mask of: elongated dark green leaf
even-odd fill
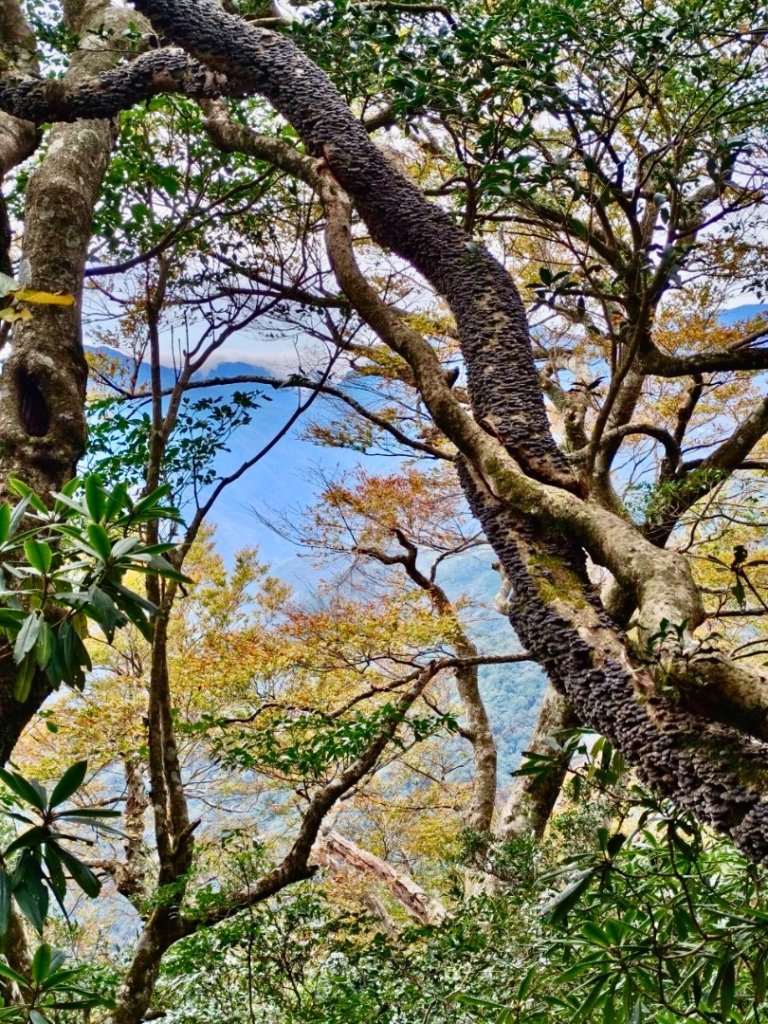
[[[116,628],[125,625],[127,621],[127,615],[119,610],[110,595],[100,588],[94,587],[91,592],[92,604],[84,606],[84,611],[99,624],[108,640],[112,642]]]
[[[138,606],[146,611],[151,615],[157,614],[158,609],[156,605],[141,595],[118,583],[113,583],[111,586],[115,593],[116,600],[119,598],[120,607],[129,615],[129,606]]]
[[[53,557],[53,553],[51,547],[47,543],[30,538],[24,541],[24,550],[27,560],[32,567],[43,574],[47,574],[51,567]]]
[[[766,991],[768,987],[766,983],[766,957],[761,955],[753,965],[752,972],[755,1001],[758,1003],[764,1002],[766,995]]]
[[[56,851],[50,844],[46,844],[43,848],[43,858],[47,869],[49,885],[59,905],[66,918],[66,913],[63,902],[66,894],[67,884],[61,861]]]
[[[55,817],[63,819],[82,821],[90,821],[91,819],[112,818],[119,818],[121,815],[119,811],[101,808],[79,808],[72,811],[58,813]]]
[[[44,883],[40,866],[34,856],[28,851],[24,851],[14,871],[13,882],[13,895],[22,913],[38,932],[42,933],[48,910],[49,900],[48,891]]]
[[[35,661],[37,665],[41,670],[45,669],[50,661],[55,641],[54,635],[49,625],[43,620],[41,623],[34,650]]]
[[[23,976],[16,972],[5,963],[0,962],[0,976],[10,979],[20,986],[23,991],[28,987],[28,982]]]
[[[15,633],[18,629],[21,623],[25,620],[27,616],[25,612],[18,609],[14,609],[3,606],[0,610],[0,627],[11,630]]]
[[[51,794],[49,804],[52,809],[71,797],[83,783],[87,772],[87,760],[82,760],[70,766],[56,784]]]
[[[7,502],[0,504],[0,545],[4,544],[9,538],[10,533],[11,511],[10,505]]]
[[[46,795],[44,790],[38,783],[34,783],[15,772],[0,767],[0,781],[23,801],[41,811],[46,809]]]
[[[61,988],[70,991],[79,991],[71,985],[75,980],[83,975],[85,968],[80,967],[61,969],[59,965],[65,961],[62,957],[55,966],[52,960],[52,968],[45,981],[41,986],[43,990],[50,990],[54,988]],[[55,951],[60,954],[63,951]]]
[[[23,500],[28,502],[36,511],[47,514],[48,510],[40,497],[26,484],[17,478],[9,477],[7,481],[7,489],[16,494]]]
[[[10,523],[8,532],[10,537],[14,536],[26,514],[30,501],[28,497],[24,497],[14,508],[11,515]]]
[[[132,518],[138,517],[149,512],[156,512],[160,503],[169,496],[170,488],[166,485],[163,486],[150,493],[135,503],[131,511]]]
[[[141,607],[121,597],[118,601],[120,606],[133,625],[137,628],[146,641],[151,641],[152,637],[152,627]]]
[[[95,898],[100,892],[101,884],[96,876],[87,866],[58,844],[54,844],[54,848],[75,882],[88,896]]]
[[[15,700],[21,703],[25,702],[29,696],[36,669],[37,663],[34,653],[30,651],[25,657],[18,669],[14,682],[13,691],[13,696]]]
[[[40,613],[34,612],[27,617],[23,623],[17,637],[14,647],[14,659],[17,665],[21,664],[27,653],[34,648],[41,625],[42,619]]]
[[[34,847],[38,847],[43,843],[47,842],[51,834],[50,830],[47,825],[36,825],[23,833],[11,842],[4,852],[4,857],[8,858],[18,850],[27,849]]]
[[[590,885],[595,873],[594,867],[579,872],[569,885],[550,902],[544,908],[544,913],[553,923],[561,921],[576,904],[582,895]]]
[[[128,485],[124,482],[119,482],[109,495],[106,506],[104,519],[108,522],[114,520],[126,507],[127,503]]]
[[[66,677],[66,667],[62,655],[62,646],[60,638],[60,626],[54,634],[50,658],[45,670],[45,672],[49,682],[53,689],[57,689]]]
[[[107,562],[111,559],[112,553],[112,546],[107,532],[104,527],[98,524],[89,524],[87,528],[87,536],[92,547],[96,552],[103,562]]]
[[[112,559],[116,561],[127,555],[139,546],[141,540],[137,537],[126,537],[115,542],[112,547],[111,554]]]
[[[537,965],[533,965],[526,973],[519,985],[517,995],[518,1002],[524,1001],[527,997],[533,980],[537,970]]]
[[[82,483],[78,478],[73,478],[62,486],[61,491],[56,491],[52,492],[52,496],[55,500],[54,511],[57,516],[61,516],[74,507],[79,512],[85,513],[85,509],[84,505],[73,501],[72,498]]]
[[[729,1019],[729,1015],[735,999],[736,975],[735,964],[735,960],[729,960],[723,966],[720,973],[720,1010],[722,1018],[724,1021]]]
[[[49,985],[55,973],[59,971],[63,966],[67,958],[66,952],[60,948],[54,948],[51,963],[51,972],[47,980]],[[84,970],[84,968],[75,968],[74,971],[78,973]]]
[[[85,499],[88,510],[91,517],[96,523],[100,523],[104,518],[107,507],[107,498],[100,478],[96,475],[89,475],[84,482]]]
[[[32,964],[31,973],[32,979],[39,984],[43,982],[50,972],[50,968],[52,956],[52,950],[49,944],[43,942],[37,949],[34,956]]]
[[[5,869],[0,869],[0,945],[1,945],[8,931],[10,915],[11,901],[11,884],[10,879]]]
[[[606,983],[610,976],[609,974],[602,974],[597,979],[585,999],[579,1007],[573,1018],[574,1022],[587,1020],[590,1014],[595,1007],[603,993]]]

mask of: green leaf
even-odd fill
[[[47,623],[43,620],[41,624],[35,647],[35,658],[37,665],[41,670],[46,668],[51,658],[54,642],[54,636],[53,632]]]
[[[120,811],[103,808],[77,808],[77,809],[57,813],[56,817],[81,821],[85,821],[91,819],[98,819],[107,818],[112,819],[121,817]]]
[[[722,967],[720,973],[720,1010],[723,1020],[728,1020],[729,1016],[735,997],[736,973],[734,960],[729,960]]]
[[[91,593],[91,605],[85,607],[84,611],[98,622],[107,637],[108,641],[112,642],[116,628],[126,624],[127,620],[126,615],[118,609],[110,595],[98,587],[93,587]]]
[[[518,1002],[522,1002],[527,998],[529,991],[537,970],[537,965],[533,965],[526,973],[518,987],[517,996]]]
[[[109,562],[112,555],[112,546],[107,532],[104,527],[98,524],[88,524],[87,531],[88,538],[93,549],[104,562]]]
[[[37,931],[41,934],[47,917],[49,900],[48,891],[43,882],[42,873],[39,865],[33,854],[25,850],[14,872],[13,895],[22,913]]]
[[[97,523],[102,522],[105,516],[107,505],[107,499],[102,482],[99,476],[93,474],[86,477],[84,483],[85,498],[88,511],[92,519]]]
[[[76,968],[58,969],[54,969],[48,976],[45,982],[42,986],[43,990],[48,991],[55,988],[60,988],[67,991],[72,991],[73,987],[71,983],[73,981],[84,973],[84,967],[74,967]],[[64,962],[63,954],[58,961],[58,966]]]
[[[766,995],[767,986],[766,963],[766,955],[760,955],[757,959],[752,968],[752,976],[755,1000],[758,1003],[764,1002]]]
[[[24,497],[12,510],[8,536],[10,537],[14,536],[20,524],[26,515],[30,500],[28,497]]]
[[[137,522],[147,518],[178,518],[179,514],[175,508],[162,507],[161,503],[171,494],[169,485],[164,485],[138,501],[131,510],[130,517],[132,521]]]
[[[51,567],[53,555],[52,549],[47,543],[28,538],[24,543],[24,549],[27,560],[32,567],[43,574],[47,574]]]
[[[66,917],[66,912],[64,906],[63,901],[66,894],[67,884],[61,861],[56,851],[52,848],[50,844],[46,844],[43,850],[43,857],[47,870],[50,887],[62,911]]]
[[[128,504],[128,484],[124,482],[120,482],[114,487],[108,498],[105,513],[105,520],[110,523],[117,516],[125,510]]]
[[[606,982],[611,977],[606,973],[600,975],[590,990],[587,996],[578,1009],[573,1019],[574,1022],[587,1020],[590,1014],[595,1007],[603,993]]]
[[[95,874],[83,863],[68,851],[63,848],[56,842],[54,848],[75,882],[88,896],[95,898],[101,890],[101,884]]]
[[[37,511],[47,516],[48,510],[42,499],[26,484],[17,478],[9,477],[7,481],[7,488],[33,507]]]
[[[0,962],[0,976],[7,978],[13,981],[24,991],[28,988],[28,981],[23,976],[16,972],[5,963]]]
[[[611,945],[606,935],[596,922],[592,921],[586,921],[581,928],[581,934],[592,943],[602,947]]]
[[[25,612],[19,609],[13,609],[5,607],[0,607],[0,627],[10,631],[15,634],[21,624],[27,617]]]
[[[35,646],[42,621],[42,615],[38,612],[32,612],[23,623],[17,637],[14,647],[14,659],[17,665],[23,661],[28,652],[32,650]]]
[[[65,962],[66,962],[67,956],[66,952],[60,948],[54,948],[51,963],[51,972],[48,977],[46,985],[50,985],[55,976],[55,972],[58,972]],[[85,968],[75,968],[73,973],[81,973]]]
[[[35,655],[30,652],[19,667],[14,681],[13,692],[14,699],[20,703],[24,703],[29,697],[37,665]]]
[[[75,512],[81,515],[87,515],[87,510],[83,502],[78,501],[72,496],[79,483],[78,479],[70,482],[60,491],[53,491],[51,493],[55,500],[54,507],[54,512],[59,516],[63,516],[65,512]]]
[[[76,630],[70,622],[64,621],[58,626],[58,643],[54,649],[54,659],[58,659],[56,668],[60,667],[63,680],[70,686],[76,689],[82,689],[85,683],[85,674],[84,669],[90,670],[92,666],[89,654]]]
[[[15,772],[0,768],[0,781],[25,803],[41,811],[45,811],[47,802],[45,791],[39,783],[27,779]]]
[[[554,924],[562,921],[576,904],[589,886],[595,874],[595,868],[589,868],[579,872],[567,887],[543,908],[543,912]]]
[[[49,974],[50,970],[52,955],[52,950],[49,944],[43,943],[37,949],[33,959],[31,971],[31,977],[36,983],[41,984]]]
[[[156,615],[159,609],[155,604],[146,598],[121,584],[113,583],[110,588],[115,591],[115,596],[120,598],[119,603],[120,607],[128,614],[130,614],[129,608],[138,606],[152,615]]]
[[[87,760],[82,760],[70,766],[55,786],[51,794],[49,805],[52,809],[71,797],[84,782],[87,771]]]
[[[0,869],[0,945],[1,945],[8,931],[10,917],[11,901],[11,884],[10,879],[5,869]]]
[[[127,537],[119,540],[112,546],[111,553],[112,559],[116,561],[125,556],[139,546],[140,542],[140,538],[136,537]]]
[[[38,847],[49,841],[51,834],[50,829],[45,825],[36,825],[26,831],[14,839],[5,850],[3,856],[7,859],[19,850],[27,850]]]
[[[9,539],[10,533],[11,509],[8,503],[2,503],[0,506],[0,545],[5,543]]]

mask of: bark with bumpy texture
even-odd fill
[[[87,367],[82,348],[80,306],[86,256],[91,237],[92,218],[115,138],[113,123],[103,120],[85,120],[70,124],[56,124],[50,129],[46,155],[31,175],[27,186],[22,257],[16,276],[27,288],[51,292],[69,292],[76,300],[73,306],[35,306],[33,319],[15,325],[11,352],[4,363],[0,383],[0,494],[9,475],[19,477],[44,497],[74,475],[85,446],[85,395]],[[115,64],[118,55],[105,38],[87,32],[104,24],[118,30],[127,27],[129,11],[117,10],[105,2],[91,5],[68,27],[84,34],[84,40],[64,79],[71,85],[86,80]],[[8,759],[23,728],[51,691],[44,674],[37,672],[29,697],[21,704],[12,695],[14,667],[8,657],[0,674],[0,764]]]
[[[511,587],[509,595],[510,619],[523,643],[532,651],[556,687],[567,696],[579,719],[610,739],[649,785],[731,837],[747,854],[757,861],[768,861],[768,745],[729,726],[689,713],[678,703],[660,696],[649,666],[632,659],[616,626],[600,607],[578,565],[568,565],[566,557],[541,562],[541,539],[536,537],[536,528],[524,523],[507,508],[482,489],[465,469],[462,474],[470,505],[505,568]]]

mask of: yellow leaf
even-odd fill
[[[5,320],[13,323],[20,320],[25,321],[33,319],[33,315],[31,311],[25,308],[19,309],[11,307],[7,307],[0,310],[0,320]]]
[[[18,301],[22,301],[33,304],[50,305],[71,306],[75,301],[73,295],[66,293],[53,293],[41,291],[18,290],[13,297]]]

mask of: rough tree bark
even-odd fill
[[[85,446],[85,395],[87,368],[81,340],[81,295],[93,213],[115,139],[114,124],[107,118],[52,125],[44,158],[30,176],[26,196],[24,229],[18,278],[26,287],[52,292],[67,291],[77,299],[73,307],[40,306],[32,320],[19,322],[13,330],[11,350],[0,375],[0,496],[4,496],[7,477],[19,477],[45,497],[73,476]],[[120,54],[107,35],[99,34],[102,25],[119,33],[135,16],[104,1],[96,3],[69,3],[66,7],[67,29],[84,38],[64,77],[63,87],[75,87],[119,63]],[[12,695],[15,666],[9,657],[0,659],[0,764],[7,760],[24,726],[51,692],[43,673],[36,674],[28,699],[20,703]],[[33,152],[38,140],[37,131],[30,122],[0,114],[0,170],[4,175]],[[3,37],[3,50],[10,41],[14,75],[35,71],[34,57],[29,52],[30,31],[15,0],[3,6],[4,28],[13,28],[13,34]]]

